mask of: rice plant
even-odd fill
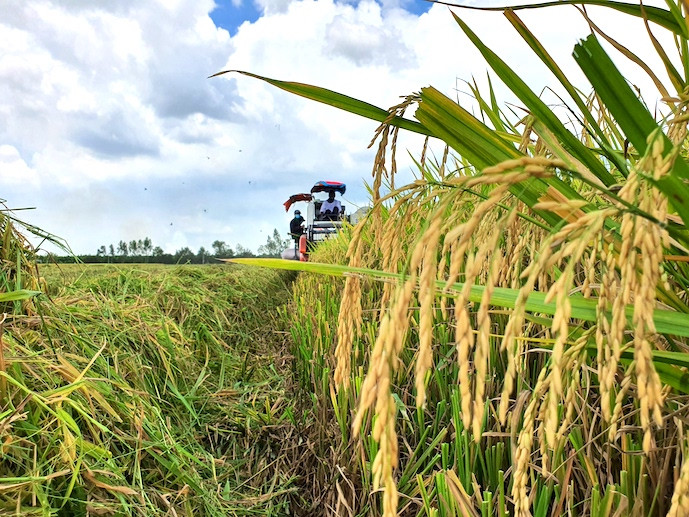
[[[372,209],[366,221],[347,233],[346,266],[271,262],[267,265],[346,277],[340,288],[304,275],[297,284],[297,309],[304,323],[293,331],[302,381],[316,393],[315,403],[338,424],[323,427],[334,437],[331,507],[349,515],[544,515],[685,515],[689,514],[689,466],[685,434],[689,327],[688,280],[689,163],[687,159],[687,79],[689,72],[686,2],[668,0],[666,9],[614,2],[575,2],[608,6],[622,16],[642,17],[671,84],[665,85],[645,64],[590,23],[592,34],[575,46],[572,55],[591,85],[575,87],[516,13],[524,6],[504,10],[506,17],[561,84],[577,127],[572,131],[462,19],[457,8],[451,14],[497,76],[519,97],[526,115],[514,120],[497,107],[493,90],[484,95],[472,88],[481,112],[478,117],[434,88],[428,86],[388,111],[322,88],[258,77],[280,88],[383,122],[378,132],[379,151],[373,168]],[[408,186],[394,186],[394,143],[398,130],[413,131],[443,142],[448,150],[440,161],[428,159],[425,148],[418,159],[418,179]],[[663,116],[654,117],[600,44],[603,38],[652,77],[664,100]],[[653,31],[671,31],[676,49],[659,46]],[[402,116],[413,104],[415,121]],[[325,249],[315,260],[332,261]]]

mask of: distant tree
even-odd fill
[[[234,252],[234,256],[239,257],[251,257],[255,255],[249,249],[244,247],[240,244],[237,244],[237,245]]]
[[[129,243],[129,251],[132,256],[138,256],[138,244],[136,240],[131,240]]]
[[[195,257],[193,252],[187,247],[185,247],[176,251],[173,257],[175,263],[185,263],[192,262]]]
[[[142,242],[141,246],[144,255],[149,256],[151,255],[153,248],[152,242],[150,238],[146,237]]]
[[[106,246],[104,245],[102,245],[98,250],[96,255],[99,256],[106,256]]]
[[[211,256],[209,252],[202,246],[203,247],[200,247],[197,253],[197,261],[201,263],[202,264],[206,264],[204,263],[208,262],[208,258]]]
[[[118,244],[118,254],[125,257],[128,256],[128,247],[126,242],[121,240]]]
[[[157,246],[152,249],[152,256],[155,257],[160,257],[164,255],[164,251],[161,247]]]
[[[290,240],[282,238],[278,230],[274,229],[273,235],[268,237],[265,245],[259,246],[258,250],[258,254],[262,256],[279,257],[283,250],[290,247]]]
[[[115,250],[113,244],[110,244],[109,247],[109,253],[111,257],[114,257],[115,253]]]
[[[214,256],[218,258],[225,258],[230,257],[234,255],[233,251],[228,247],[224,241],[217,240],[212,243],[212,247],[214,251]]]

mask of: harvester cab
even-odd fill
[[[303,202],[307,203],[304,233],[296,236],[291,234],[295,241],[294,249],[288,249],[283,251],[282,257],[286,259],[306,261],[311,250],[321,242],[328,239],[337,233],[342,226],[344,221],[348,221],[344,206],[336,199],[336,194],[343,195],[346,191],[346,185],[340,182],[330,181],[319,181],[314,185],[309,193],[293,194],[284,204],[287,212],[294,203]],[[323,193],[327,193],[328,198],[323,197]]]

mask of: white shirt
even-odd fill
[[[320,209],[320,213],[322,214],[326,212],[326,210],[329,210],[334,211],[334,207],[338,209],[338,211],[341,211],[341,205],[340,201],[335,199],[331,202],[327,200],[323,202]]]

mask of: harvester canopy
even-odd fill
[[[346,190],[346,186],[344,183],[333,181],[319,181],[311,188],[311,193],[326,192],[333,190],[343,195],[345,194]]]
[[[295,194],[291,196],[287,201],[283,203],[286,211],[289,211],[291,205],[297,202],[304,201],[311,201],[313,197],[310,193],[301,193],[299,194]]]
[[[292,195],[287,201],[283,203],[287,212],[294,203],[302,201],[310,202],[313,198],[312,194],[316,193],[325,192],[332,190],[342,195],[344,195],[346,191],[346,184],[335,181],[318,181],[312,188],[310,193],[301,193]]]

